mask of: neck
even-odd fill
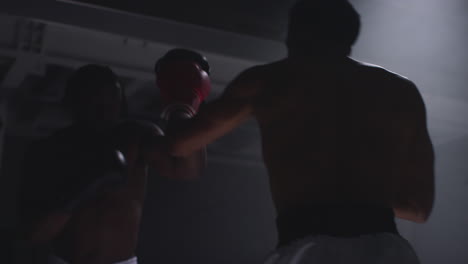
[[[307,61],[311,63],[326,64],[332,64],[341,63],[346,61],[350,58],[346,55],[339,55],[332,53],[314,53],[306,52],[308,53],[300,52],[291,52],[291,50],[288,54],[288,59],[290,59],[294,61]]]
[[[341,48],[338,46],[330,44],[315,44],[317,45],[299,46],[288,46],[288,57],[293,58],[300,58],[302,57],[317,60],[323,61],[336,60],[344,60],[349,56],[351,52],[350,48]]]

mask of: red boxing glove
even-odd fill
[[[166,120],[170,119],[170,115],[175,112],[182,112],[186,118],[192,118],[197,112],[202,101],[204,101],[211,91],[211,82],[207,72],[201,63],[192,57],[166,57],[162,63],[158,63],[156,71],[156,83],[159,88],[163,106],[162,118]],[[198,55],[203,59],[202,55]]]

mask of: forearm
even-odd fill
[[[184,159],[184,158],[188,159],[192,156],[196,155],[200,152],[205,152],[206,146],[210,141],[207,137],[210,134],[203,131],[209,131],[211,126],[210,123],[203,119],[203,113],[201,113],[202,119],[197,116],[192,119],[184,121],[182,125],[179,126],[179,129],[169,129],[166,138],[166,147],[171,156],[180,158]]]
[[[400,159],[399,165],[394,168],[394,172],[391,178],[391,202],[395,210],[397,217],[421,223],[427,221],[432,211],[435,193],[435,174],[434,169],[435,157],[433,148],[427,132],[423,133],[419,133],[410,149],[401,152],[399,156],[394,159]]]
[[[424,223],[428,220],[428,215],[423,212],[418,210],[414,208],[394,208],[393,211],[394,209],[395,216],[401,219],[410,221],[418,223]]]
[[[422,223],[427,221],[432,211],[434,200],[434,184],[433,179],[427,179],[426,181],[422,181],[417,184],[413,184],[405,186],[395,187],[393,196],[392,203],[394,210],[396,216],[403,219],[413,221],[418,223]]]
[[[168,150],[173,156],[186,157],[198,151],[233,130],[245,121],[252,116],[252,106],[248,100],[228,99],[219,98],[205,105],[195,117],[185,121],[181,129],[178,129],[168,133]]]
[[[393,207],[394,211],[396,217],[406,220],[411,221],[418,223],[423,223],[427,221],[431,213],[432,209],[432,205],[433,203],[431,198],[425,198],[411,199],[411,198],[403,202],[394,203]]]
[[[193,133],[190,129],[196,122],[195,123],[197,116],[189,119],[185,118],[176,118],[171,120],[168,125],[166,135],[168,153],[172,157],[173,171],[173,175],[180,177],[186,175],[182,178],[198,178],[202,171],[206,165],[206,146],[202,143],[197,145],[191,144],[186,144],[185,139]]]

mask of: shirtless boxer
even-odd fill
[[[434,158],[432,145],[427,131],[425,107],[418,89],[410,80],[377,66],[359,62],[350,58],[351,48],[358,36],[360,25],[359,15],[346,0],[306,0],[298,2],[291,10],[287,40],[288,56],[283,60],[247,69],[231,82],[219,99],[207,104],[191,122],[189,128],[169,136],[168,147],[173,156],[185,156],[229,132],[251,116],[258,121],[261,134],[263,157],[270,177],[271,191],[278,214],[277,223],[279,238],[278,250],[269,257],[266,263],[418,263],[417,257],[407,242],[399,235],[394,222],[394,216],[419,223],[426,222],[432,209],[434,196]]]
[[[22,193],[21,212],[23,239],[33,244],[51,244],[53,254],[48,261],[52,263],[119,263],[132,264],[137,262],[135,252],[144,198],[148,164],[164,176],[184,178],[192,178],[199,174],[204,164],[204,150],[188,158],[175,159],[160,150],[158,143],[163,132],[157,125],[146,122],[125,120],[125,98],[117,78],[109,68],[96,65],[88,65],[81,68],[71,77],[66,92],[65,101],[75,120],[75,124],[56,133],[52,136],[33,145],[26,158],[26,168]],[[189,89],[202,91],[206,96],[210,89],[210,81],[206,74],[193,59],[189,58],[191,69],[187,69],[186,61],[179,70],[177,63],[172,62],[178,73],[165,69],[159,78],[166,81],[159,87],[166,96],[170,97],[173,83],[183,78]],[[175,95],[165,100],[166,115],[170,115],[181,106]],[[193,100],[204,101],[204,96],[183,95]],[[192,107],[192,116],[196,113],[198,107]],[[197,74],[204,77],[197,79]],[[167,129],[172,130],[168,124]]]

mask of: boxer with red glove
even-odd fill
[[[143,120],[127,120],[126,98],[123,88],[119,85],[118,78],[109,67],[98,65],[86,65],[74,72],[68,81],[63,102],[75,123],[57,131],[49,137],[40,140],[29,147],[25,159],[19,198],[19,221],[16,232],[19,245],[26,247],[42,245],[52,248],[49,263],[120,263],[137,264],[137,258],[135,253],[142,214],[149,165],[162,176],[181,179],[194,178],[199,175],[204,164],[204,151],[185,158],[175,158],[170,156],[164,146],[164,131],[156,124]]]
[[[209,77],[210,69],[209,65],[205,57],[198,53],[190,50],[182,49],[174,49],[165,54],[155,65],[156,83],[159,88],[163,105],[162,119],[168,121],[175,117],[184,119],[191,118],[197,113],[201,103],[204,101],[211,91],[211,82]]]
[[[205,57],[195,51],[177,48],[169,51],[160,59],[156,62],[155,67],[156,84],[160,91],[162,103],[162,110],[161,117],[165,135],[170,136],[176,133],[182,132],[189,122],[197,113],[200,107],[211,91],[211,82],[209,77],[210,67]],[[158,166],[160,170],[168,177],[182,179],[191,179],[199,177],[206,163],[206,150],[204,147],[184,158],[178,157],[171,157],[171,161],[162,164],[171,165],[166,167]],[[160,151],[161,147],[157,146],[162,142],[154,142],[148,141],[150,160],[152,154],[159,162],[164,155]]]

